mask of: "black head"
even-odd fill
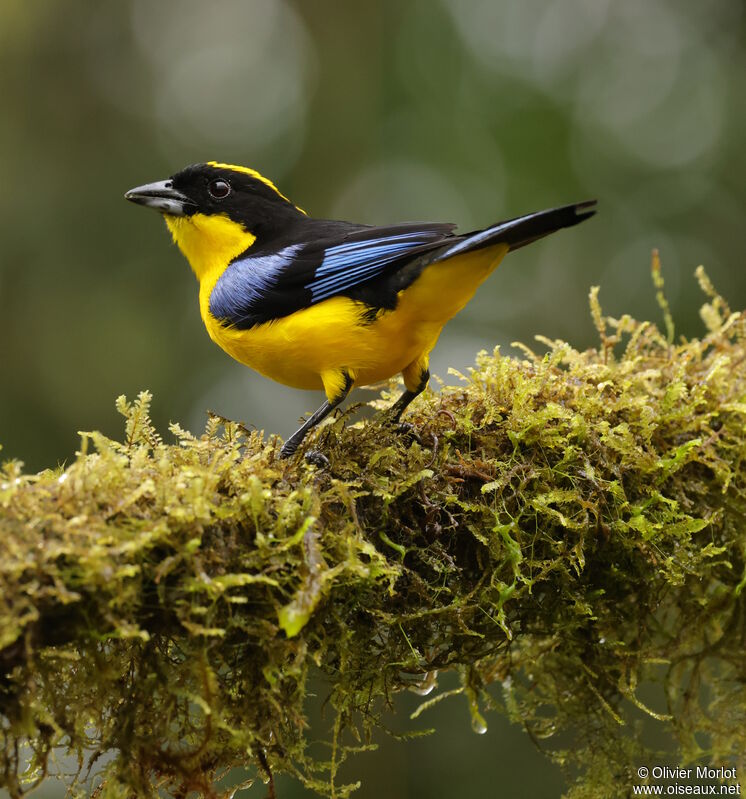
[[[273,227],[290,217],[296,217],[304,213],[284,196],[272,182],[254,170],[245,167],[212,162],[188,166],[167,180],[141,186],[126,192],[125,197],[133,202],[153,208],[167,216],[188,217],[198,214],[208,216],[223,215],[240,224],[247,230],[258,234],[268,227]]]

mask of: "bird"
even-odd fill
[[[379,226],[311,217],[281,192],[272,181],[250,167],[211,161],[188,166],[165,179],[136,187],[124,193],[128,201],[160,211],[173,238],[198,279],[200,314],[210,338],[232,357],[265,376],[293,388],[325,391],[326,401],[281,445],[281,458],[293,456],[309,431],[341,404],[353,387],[370,385],[401,374],[405,389],[388,411],[387,420],[398,425],[405,409],[426,387],[430,378],[429,357],[445,324],[458,313],[507,254],[560,229],[576,225],[596,213],[595,199],[519,216],[467,233],[456,233],[456,224],[408,222]]]

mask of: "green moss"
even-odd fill
[[[746,317],[729,309],[700,270],[707,333],[700,339],[675,341],[673,324],[656,274],[666,333],[649,322],[604,317],[593,289],[590,308],[601,340],[598,350],[578,352],[565,342],[539,339],[548,352],[518,359],[482,353],[462,385],[422,396],[409,416],[421,433],[421,445],[392,435],[375,420],[347,428],[341,418],[324,425],[315,439],[331,459],[328,470],[278,458],[276,443],[214,416],[200,438],[172,425],[175,443],[164,443],[148,419],[150,394],[116,404],[126,419],[124,442],[85,432],[77,459],[69,467],[27,476],[17,462],[6,463],[0,478],[0,782],[16,798],[45,775],[53,751],[72,751],[81,763],[72,794],[108,752],[98,797],[220,795],[215,783],[230,767],[252,766],[260,778],[287,771],[324,795],[346,797],[355,786],[338,784],[337,771],[347,755],[364,747],[395,692],[433,686],[438,671],[456,670],[477,731],[487,710],[498,709],[523,727],[572,778],[570,797],[627,795],[632,767],[650,761],[634,720],[642,709],[675,739],[681,763],[703,761],[720,765],[746,752],[746,677],[744,595],[746,580]],[[310,756],[304,712],[309,670],[325,674],[336,718],[327,761]],[[638,695],[638,685],[661,682],[668,706],[650,710]],[[33,751],[32,769],[24,770],[23,746]]]

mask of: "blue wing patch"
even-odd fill
[[[228,321],[238,327],[242,327],[244,322],[250,321],[257,306],[275,286],[281,276],[292,266],[295,253],[300,249],[301,245],[290,245],[276,252],[263,255],[249,255],[233,261],[225,270],[216,283],[210,295],[209,306],[210,312],[215,318]]]
[[[415,231],[345,243],[327,248],[324,252],[322,261],[315,271],[313,278],[305,285],[311,292],[312,302],[316,303],[349,289],[378,275],[388,266],[420,247],[425,246],[432,246],[433,242],[442,240],[443,232],[424,229]]]

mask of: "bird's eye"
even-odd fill
[[[208,190],[212,197],[216,199],[222,199],[228,196],[231,191],[231,186],[227,181],[220,179],[212,180],[208,185]]]

